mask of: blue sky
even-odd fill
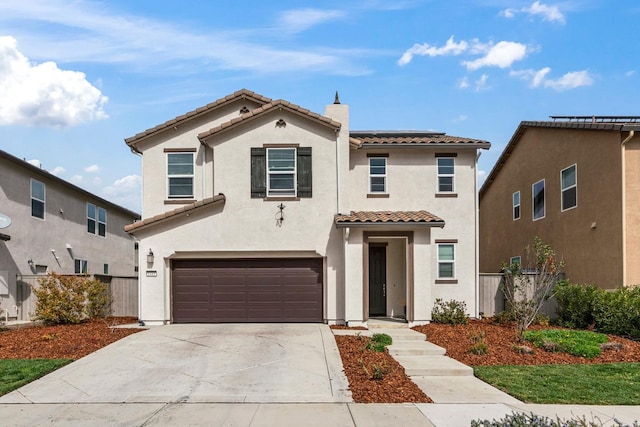
[[[26,1],[0,1],[0,149],[37,164],[60,177],[123,206],[140,212],[140,158],[130,152],[123,139],[245,87],[273,99],[282,98],[321,114],[339,90],[341,102],[350,105],[352,130],[432,130],[491,141],[492,149],[483,153],[478,164],[481,179],[488,173],[521,120],[546,120],[551,115],[639,115],[640,48],[637,24],[640,14],[640,2],[623,0],[511,1],[495,0],[423,0],[277,1],[152,1],[30,0]]]

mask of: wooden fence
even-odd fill
[[[480,273],[479,278],[479,312],[482,312],[485,317],[490,317],[503,311],[506,307],[504,294],[500,288],[504,279],[503,275],[499,273]],[[554,296],[544,303],[539,313],[552,319],[557,317],[556,311],[557,307],[557,302]]]
[[[127,316],[138,317],[138,277],[125,277],[96,275],[94,277],[108,284],[112,298],[112,306],[111,315],[120,317]],[[39,279],[43,277],[42,275],[26,275],[17,277],[17,294],[18,320],[30,320],[31,315],[35,312],[35,307],[37,298],[32,291],[32,286],[37,288]]]

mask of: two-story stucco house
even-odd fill
[[[143,183],[143,219],[125,228],[140,240],[140,319],[148,324],[172,322],[323,322],[334,324],[364,325],[373,316],[405,317],[410,324],[428,323],[435,298],[464,300],[471,315],[477,315],[477,219],[476,162],[480,149],[489,149],[489,142],[431,132],[399,131],[384,132],[354,131],[349,128],[349,107],[336,99],[321,115],[282,100],[273,100],[246,90],[239,91],[125,140],[132,150],[142,155]]]
[[[640,284],[640,135],[636,134],[640,127],[640,117],[574,117],[554,117],[548,121],[525,121],[521,122],[480,191],[480,266],[482,272],[498,272],[501,268],[501,264],[519,260],[524,263],[524,247],[532,244],[535,236],[551,246],[566,264],[564,268],[565,277],[575,283],[596,284],[604,289]]]
[[[6,317],[29,320],[29,313],[22,309],[22,302],[28,298],[29,285],[19,286],[20,277],[55,272],[59,274],[82,274],[131,277],[136,275],[137,257],[134,238],[122,229],[140,216],[136,213],[105,200],[20,159],[0,150],[0,308]]]

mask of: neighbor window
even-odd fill
[[[109,264],[105,263],[103,265],[103,274],[105,275],[109,275]]]
[[[571,209],[577,206],[577,173],[576,166],[575,164],[561,171],[561,197],[562,211]]]
[[[516,220],[520,218],[520,191],[518,191],[513,193],[513,220]]]
[[[510,267],[519,268],[521,267],[521,257],[519,256],[515,256],[510,258]]]
[[[107,213],[105,209],[98,207],[91,203],[87,203],[87,231],[92,234],[97,234],[103,237],[106,237],[106,231]]]
[[[190,152],[178,152],[174,153],[167,153],[168,198],[173,199],[190,198],[194,198],[194,153]]]
[[[532,188],[533,210],[533,219],[534,221],[545,217],[545,180],[543,179],[533,184]]]
[[[369,193],[387,193],[386,181],[387,173],[386,174],[387,164],[387,157],[369,157]]]
[[[87,260],[78,259],[74,259],[75,263],[74,272],[76,274],[87,274],[88,272],[88,264]]]
[[[267,168],[268,172],[267,187],[267,192],[268,196],[296,196],[296,148],[267,148]]]
[[[454,192],[454,157],[437,157],[438,181],[438,192],[443,193]]]
[[[34,218],[44,219],[45,215],[45,184],[31,178],[31,214]]]
[[[455,244],[438,244],[438,278],[443,279],[455,279]]]

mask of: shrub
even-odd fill
[[[471,331],[469,336],[472,343],[468,351],[472,354],[479,355],[484,355],[488,354],[489,349],[487,344],[485,340],[486,338],[486,333],[481,330],[476,331]]]
[[[461,301],[451,300],[446,302],[439,298],[435,300],[431,315],[432,321],[436,323],[457,325],[455,324],[468,324],[468,317],[466,313],[466,303]]]
[[[365,348],[372,351],[377,352],[384,352],[386,347],[392,343],[392,339],[389,335],[385,334],[374,334],[367,342]]]
[[[525,427],[529,426],[544,427],[601,427],[610,423],[608,419],[604,422],[597,418],[588,421],[585,417],[576,417],[569,419],[562,419],[558,417],[554,419],[533,414],[517,413],[512,413],[499,420],[471,420],[471,427]],[[638,427],[638,422],[634,421],[633,425],[628,427]],[[618,426],[624,425],[614,420]]]
[[[632,288],[618,288],[614,292],[600,291],[596,294],[593,306],[593,315],[597,331],[640,339],[640,285]]]
[[[494,315],[491,319],[493,323],[501,325],[511,324],[515,321],[515,317],[513,311],[511,310],[505,310],[501,312]]]
[[[368,378],[374,380],[378,381],[383,380],[386,375],[391,371],[390,369],[384,362],[371,364],[368,367],[361,358],[359,361],[363,370]]]
[[[392,337],[387,334],[381,333],[377,333],[372,335],[372,340],[378,343],[380,343],[386,346],[391,345],[392,343]]]
[[[88,317],[92,318],[106,315],[110,305],[110,298],[107,285],[95,279],[79,276],[64,276],[51,273],[39,280],[39,288],[34,287],[33,291],[37,299],[34,318],[42,321],[47,325],[79,323]]]
[[[524,337],[526,340],[531,342],[538,347],[550,351],[562,351],[580,357],[591,358],[596,357],[601,354],[601,349],[600,344],[607,342],[608,338],[606,335],[588,331],[553,329],[546,330],[526,331]]]
[[[593,325],[595,321],[593,314],[594,303],[596,298],[601,291],[596,285],[583,285],[573,284],[566,280],[559,282],[555,289],[555,294],[558,306],[557,311],[558,318],[557,321],[560,325],[572,328],[586,329]]]

